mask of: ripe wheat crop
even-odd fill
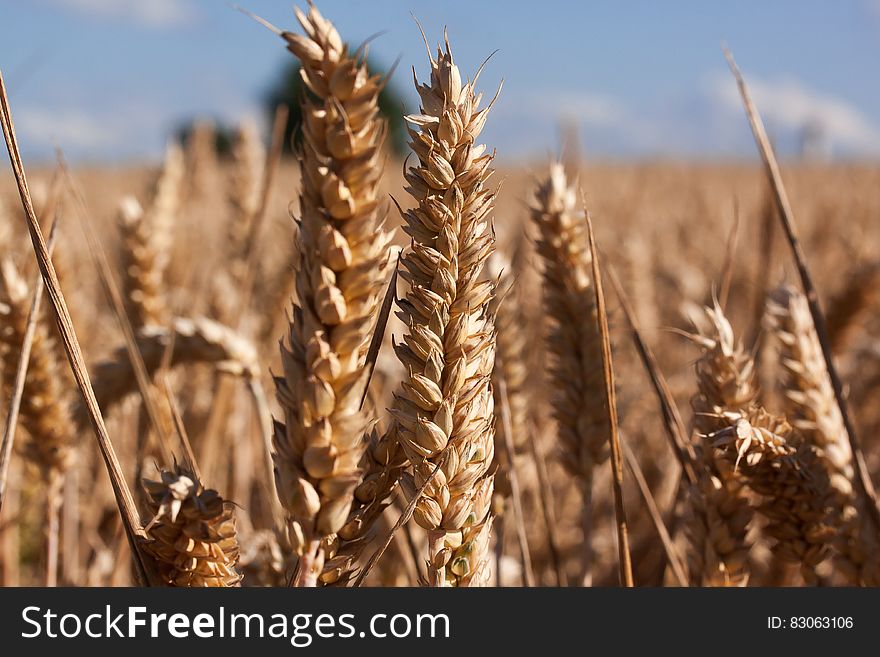
[[[414,68],[414,107],[404,115],[409,157],[395,154],[382,93],[405,76],[373,70],[369,49],[386,48],[390,34],[360,45],[310,3],[289,31],[271,26],[279,55],[299,64],[299,107],[281,107],[270,135],[248,120],[226,134],[206,119],[169,143],[159,166],[28,167],[0,179],[0,398],[5,433],[0,458],[0,585],[441,586],[615,585],[631,576],[636,586],[880,585],[880,518],[872,482],[880,479],[880,328],[878,300],[880,190],[877,164],[805,164],[766,158],[770,179],[754,164],[604,163],[576,158],[514,162],[491,149],[491,130],[506,92],[488,93],[503,61],[466,62],[452,32]],[[17,163],[11,109],[3,92],[3,129]],[[285,150],[286,111],[300,119],[291,156]],[[619,440],[631,470],[619,473]],[[587,217],[597,236],[594,263]],[[47,261],[50,224],[56,252]],[[739,208],[733,231],[729,200]]]

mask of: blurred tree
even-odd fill
[[[289,108],[289,117],[285,132],[285,150],[289,153],[294,145],[298,146],[301,138],[300,128],[302,120],[300,103],[305,88],[300,75],[300,66],[298,62],[291,62],[285,66],[277,82],[266,95],[265,102],[270,124],[278,104],[286,104]],[[389,130],[387,140],[388,145],[395,154],[401,156],[407,152],[407,136],[404,118],[405,100],[389,81],[379,95],[379,110],[388,122]],[[369,59],[367,65],[371,74],[382,74],[382,70]]]
[[[186,120],[180,123],[173,133],[177,142],[184,145],[188,144],[193,131],[198,124],[209,124],[214,134],[214,145],[217,156],[224,159],[230,157],[232,152],[232,147],[235,141],[237,126],[233,125],[228,125],[218,119],[213,119],[202,117],[199,118]]]

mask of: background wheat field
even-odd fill
[[[566,143],[554,157],[494,161],[493,145],[481,146],[495,90],[456,65],[454,34],[416,65],[420,108],[407,116],[406,150],[398,153],[379,102],[384,80],[313,6],[278,39],[302,65],[295,136],[282,103],[265,135],[248,121],[226,130],[202,120],[169,142],[161,165],[55,163],[25,168],[35,213],[25,213],[11,169],[0,180],[0,375],[5,433],[0,474],[0,583],[4,585],[129,586],[874,586],[880,583],[880,527],[872,482],[880,479],[880,323],[878,319],[880,166],[873,162],[782,158],[780,171],[791,210],[780,215],[778,192],[758,159],[721,162],[663,159],[605,162]],[[28,223],[34,219],[54,248],[51,260],[63,298],[51,292],[30,312],[42,280]],[[70,366],[72,333],[81,348],[89,383]],[[795,258],[784,226],[792,218],[802,260]],[[71,326],[58,328],[61,303],[70,311]],[[804,291],[804,271],[815,287],[815,305]],[[116,457],[94,437],[105,430]],[[83,400],[91,389],[101,414]]]

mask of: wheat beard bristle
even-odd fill
[[[748,525],[753,515],[741,480],[727,463],[714,458],[714,450],[708,445],[700,451],[703,466],[696,489],[691,492],[691,522],[689,528],[691,571],[692,580],[704,586],[746,586],[749,577],[748,560],[750,546],[747,540]],[[695,429],[699,435],[709,435],[725,426],[719,418],[725,412],[746,409],[755,402],[758,392],[754,379],[754,363],[736,340],[733,329],[718,305],[705,309],[705,321],[698,324],[693,340],[701,347],[702,353],[695,366],[698,390],[692,401]]]
[[[158,578],[168,587],[234,587],[240,585],[241,577],[235,569],[240,554],[236,535],[233,505],[224,501],[216,491],[204,488],[192,473],[178,467],[174,470],[161,472],[161,481],[144,480],[144,486],[149,497],[149,505],[152,518],[146,528],[147,539],[143,544],[144,551],[154,558]]]
[[[417,202],[417,207],[404,213],[405,231],[413,241],[403,258],[401,275],[410,285],[397,314],[408,328],[403,342],[396,346],[397,355],[408,373],[396,394],[392,412],[396,439],[414,467],[401,480],[405,492],[411,500],[439,465],[443,463],[415,507],[414,520],[428,531],[428,580],[434,586],[484,586],[488,575],[487,561],[493,476],[488,473],[494,454],[494,407],[490,381],[494,363],[495,337],[489,307],[494,291],[494,282],[481,280],[483,265],[495,247],[490,215],[495,195],[485,187],[493,155],[474,143],[484,124],[490,107],[479,109],[481,97],[474,92],[473,83],[464,84],[447,45],[431,58],[430,84],[416,84],[421,100],[421,114],[406,117],[410,125],[411,145],[419,161],[406,172],[407,190]]]
[[[854,475],[852,453],[848,437],[825,365],[806,299],[799,291],[785,284],[769,294],[765,317],[767,326],[777,338],[783,370],[782,387],[785,413],[800,436],[815,449],[820,462],[828,476],[833,494],[835,513],[834,521],[839,530],[836,546],[838,568],[849,585],[880,585],[880,570],[877,540],[871,533],[870,523],[861,523],[865,504],[856,494],[852,483]]]
[[[807,584],[817,584],[816,568],[828,555],[836,534],[832,516],[832,493],[827,475],[814,449],[795,434],[786,420],[773,416],[756,405],[747,410],[722,413],[717,419],[721,428],[710,436],[711,443],[737,471],[749,487],[763,499],[755,509],[768,520],[762,531],[776,541],[771,550],[781,561],[798,565]]]
[[[351,54],[330,22],[311,5],[308,14],[295,10],[305,35],[283,33],[289,50],[300,59],[302,80],[309,90],[303,101],[302,189],[299,240],[301,262],[296,273],[297,298],[288,335],[288,346],[282,348],[283,376],[276,379],[277,398],[284,413],[284,423],[277,423],[274,439],[276,477],[280,500],[288,514],[291,545],[303,559],[301,585],[315,585],[322,570],[328,543],[349,521],[354,492],[363,477],[360,465],[371,418],[360,406],[368,374],[364,359],[382,294],[389,255],[390,235],[385,229],[378,188],[383,169],[381,158],[387,126],[379,114],[378,99],[383,80],[369,73],[363,56]]]

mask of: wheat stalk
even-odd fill
[[[596,302],[592,284],[591,257],[585,218],[578,206],[576,186],[569,183],[562,165],[555,162],[550,168],[549,175],[538,182],[530,208],[532,221],[539,229],[537,249],[543,264],[544,309],[552,324],[545,339],[551,358],[551,378],[555,389],[552,402],[561,450],[561,462],[579,482],[584,500],[582,524],[584,532],[584,584],[590,584],[592,575],[592,486],[594,470],[607,459],[610,429],[606,412],[602,362],[602,345],[597,321]]]
[[[332,24],[311,5],[308,14],[295,10],[305,34],[282,33],[290,51],[300,59],[302,79],[309,90],[303,101],[303,146],[300,156],[303,179],[299,241],[301,261],[296,276],[297,299],[288,333],[288,345],[282,348],[283,376],[276,378],[277,395],[285,421],[277,424],[274,440],[276,477],[281,501],[289,516],[291,543],[302,559],[297,584],[315,585],[326,555],[321,541],[332,537],[345,526],[351,510],[354,490],[361,480],[360,462],[371,417],[361,407],[362,394],[369,375],[365,357],[383,287],[391,237],[384,229],[378,187],[383,167],[381,160],[386,126],[378,111],[378,97],[384,81],[368,72],[363,52],[351,53]]]
[[[851,586],[864,581],[875,581],[880,572],[876,565],[878,556],[876,540],[870,540],[869,529],[862,521],[864,501],[858,498],[852,484],[854,474],[852,454],[846,432],[824,363],[805,297],[791,286],[783,285],[772,292],[768,299],[766,317],[767,323],[779,342],[783,376],[782,386],[787,417],[800,436],[816,450],[820,463],[828,475],[835,506],[835,520],[839,527],[837,550],[840,558],[838,564]]]
[[[835,532],[830,516],[831,492],[828,477],[814,449],[795,434],[786,420],[775,417],[757,406],[747,410],[724,412],[717,418],[722,428],[708,436],[713,446],[720,449],[723,457],[741,473],[745,483],[763,499],[756,509],[768,520],[762,531],[774,539],[773,552],[782,561],[799,565],[806,583],[817,582],[816,567],[827,557]]]
[[[144,551],[154,559],[161,584],[177,587],[225,587],[238,586],[241,579],[235,568],[239,557],[239,548],[236,536],[233,506],[213,490],[205,489],[194,474],[178,466],[173,471],[162,471],[160,481],[144,480],[144,486],[149,496],[149,508],[152,518],[145,528],[147,537],[142,543]]]

